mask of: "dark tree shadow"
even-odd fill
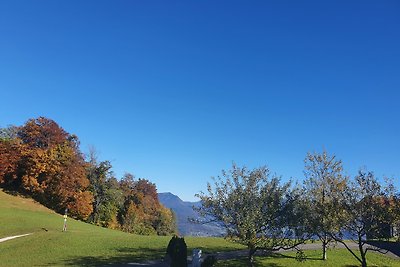
[[[399,257],[400,257],[400,243],[396,242],[384,241],[380,241],[376,240],[378,241],[367,241],[367,244],[374,246],[382,250],[383,253],[385,253],[385,251],[388,251]]]
[[[164,261],[165,253],[165,249],[134,248],[120,248],[115,250],[115,253],[111,256],[101,256],[97,257],[91,256],[82,256],[72,257],[61,262],[51,262],[46,265],[49,266],[64,265],[69,266],[86,266],[90,267],[101,266],[110,266],[114,267],[131,266],[138,266],[159,267],[170,266]],[[279,267],[283,267],[285,266],[275,262],[269,263],[261,263],[262,258],[273,258],[277,259],[282,258],[289,258],[295,261],[295,257],[279,253],[263,252],[262,254],[258,254],[255,259],[255,266]],[[233,266],[245,266],[247,257],[245,256],[247,251],[241,251],[245,254],[233,254],[218,260],[228,260],[230,261],[223,265],[228,267]],[[320,261],[320,258],[308,257],[305,260],[315,260]],[[189,259],[188,263],[190,263]]]
[[[273,258],[290,258],[296,260],[296,257],[294,256],[284,254],[275,252],[263,252],[259,254],[261,255],[260,256],[268,257]],[[321,257],[307,256],[303,259],[307,260],[318,261],[322,261]]]
[[[9,195],[22,197],[23,198],[31,198],[31,196],[29,196],[18,191],[17,189],[8,187],[0,187],[1,188],[3,189],[3,192]]]
[[[267,251],[257,251],[255,259],[254,266],[259,267],[286,267],[286,265],[279,264],[279,262],[273,262],[267,263],[263,262],[263,259],[274,259],[278,260],[284,258],[293,259],[291,260],[296,261],[296,257],[279,253]],[[246,266],[247,262],[247,257],[246,255],[247,251],[239,251],[242,253],[233,253],[233,251],[231,255],[224,255],[223,257],[217,256],[219,260],[226,261],[220,266],[227,267]],[[319,257],[308,256],[303,266],[307,266],[307,261],[321,261],[323,260]]]
[[[234,259],[230,260],[227,262],[219,263],[218,266],[225,267],[230,267],[247,266],[247,258],[241,258],[237,259]],[[256,267],[287,267],[285,266],[280,264],[274,263],[263,263],[256,259],[255,257],[255,262],[252,264]]]
[[[55,266],[60,264],[70,266],[87,266],[91,267],[98,266],[164,266],[158,263],[162,262],[165,254],[165,249],[134,248],[123,248],[121,249],[117,249],[113,256],[103,256],[99,257],[87,256],[81,256],[75,257],[65,260],[62,262],[55,262],[47,264],[47,266]]]

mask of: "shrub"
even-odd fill
[[[215,266],[216,262],[217,264],[217,259],[215,255],[208,255],[201,264],[201,267],[210,267]]]
[[[169,256],[170,260],[170,266],[173,267],[186,267],[187,265],[187,246],[184,240],[184,238],[180,238],[176,235],[171,238],[171,239],[168,245],[167,250],[167,255]]]

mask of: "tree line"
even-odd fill
[[[156,185],[145,179],[137,179],[131,174],[127,173],[119,180],[113,175],[111,162],[107,161],[98,161],[95,153],[92,149],[86,157],[80,150],[78,137],[67,132],[54,121],[44,117],[29,119],[23,126],[11,126],[4,128],[0,128],[0,186],[7,190],[31,196],[42,204],[62,214],[66,208],[71,216],[94,224],[138,234],[151,234],[166,235],[176,233],[176,220],[173,212],[162,205],[158,199]]]
[[[249,250],[248,259],[249,266],[252,266],[254,253],[258,250],[275,251],[282,249],[296,249],[298,260],[304,260],[304,254],[299,245],[304,244],[308,240],[320,239],[322,248],[322,259],[327,260],[327,247],[334,243],[341,243],[360,263],[363,267],[367,266],[366,254],[370,251],[388,252],[375,246],[377,240],[386,240],[393,236],[399,234],[392,230],[399,229],[400,213],[400,197],[392,181],[387,178],[382,184],[373,172],[361,169],[356,176],[351,178],[344,173],[342,161],[324,151],[320,153],[308,153],[305,159],[304,179],[303,183],[281,182],[280,177],[271,174],[270,170],[265,166],[253,169],[238,166],[234,163],[230,170],[224,171],[207,185],[207,191],[196,195],[201,199],[203,204],[198,210],[205,219],[202,223],[211,222],[218,222],[225,227],[229,239],[247,246]],[[350,245],[350,242],[355,242],[357,249]]]
[[[303,183],[281,182],[280,177],[271,173],[267,166],[251,169],[233,164],[231,169],[223,172],[209,183],[206,192],[201,192],[197,195],[203,204],[197,210],[205,219],[202,223],[209,221],[217,222],[224,226],[229,239],[247,246],[249,250],[248,261],[252,266],[254,253],[258,250],[275,251],[281,249],[297,249],[299,260],[304,256],[299,245],[311,239],[320,239],[322,248],[321,259],[326,260],[328,247],[333,243],[342,243],[346,248],[363,266],[367,266],[366,254],[372,250],[383,251],[372,245],[375,240],[392,238],[400,224],[400,197],[392,180],[387,179],[382,183],[371,170],[360,169],[356,177],[350,177],[344,173],[342,161],[324,151],[320,153],[307,153],[304,170],[305,178]],[[0,128],[0,186],[6,190],[28,195],[57,212],[63,213],[66,208],[73,217],[95,224],[132,233],[165,235],[176,233],[176,220],[172,211],[164,207],[158,200],[156,185],[145,179],[138,179],[128,173],[118,180],[112,172],[112,164],[108,161],[98,161],[95,151],[91,150],[86,156],[80,151],[78,137],[67,132],[51,119],[40,117],[26,121],[25,125]],[[348,241],[354,242],[358,245],[355,251]]]

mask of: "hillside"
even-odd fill
[[[200,202],[187,202],[183,201],[177,196],[169,192],[165,193],[158,193],[159,200],[162,204],[168,208],[172,209],[175,213],[177,218],[178,230],[181,235],[188,236],[222,236],[224,232],[222,228],[215,225],[203,224],[197,224],[189,222],[188,218],[193,218],[198,219],[200,218],[197,212],[192,208],[201,205]]]
[[[107,229],[68,218],[68,232],[62,232],[63,220],[62,216],[42,206],[31,199],[7,194],[0,190],[0,238],[13,235],[32,233],[32,235],[15,239],[1,243],[0,266],[96,266],[114,263],[139,262],[148,259],[163,258],[170,237],[150,236],[143,236],[130,234],[115,230]],[[200,248],[207,252],[229,250],[241,247],[219,238],[189,238],[185,238],[189,249]]]

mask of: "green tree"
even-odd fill
[[[0,141],[13,140],[15,140],[18,136],[18,127],[13,125],[11,125],[5,128],[0,128]]]
[[[89,160],[87,170],[87,176],[90,182],[89,190],[92,192],[94,198],[93,203],[93,211],[89,218],[89,221],[95,224],[107,227],[116,228],[117,226],[117,217],[118,211],[122,205],[123,201],[122,191],[118,188],[118,184],[114,182],[113,174],[111,170],[112,166],[109,161],[98,162],[95,151],[92,148],[89,154]]]
[[[366,255],[368,251],[387,252],[370,245],[368,239],[385,238],[390,237],[390,225],[394,222],[394,218],[391,213],[391,200],[393,200],[394,194],[393,190],[386,190],[380,184],[372,172],[360,170],[358,174],[345,190],[343,202],[340,203],[345,209],[346,214],[341,226],[341,232],[331,235],[334,240],[343,244],[352,255],[361,263],[363,267],[367,267],[367,262]],[[344,238],[349,239],[356,243],[358,248],[358,254],[350,248],[346,242],[344,242]],[[393,187],[390,184],[387,188]]]
[[[308,213],[306,225],[309,229],[309,232],[317,236],[322,243],[322,259],[326,261],[327,255],[327,247],[329,243],[333,241],[331,234],[339,231],[341,217],[343,214],[343,209],[340,205],[342,194],[346,187],[348,178],[342,174],[343,171],[342,162],[334,156],[330,156],[325,150],[323,153],[308,153],[305,160],[305,175],[306,179],[304,183],[305,187],[305,193],[302,201],[308,205]]]
[[[176,217],[172,209],[169,209],[163,206],[160,206],[153,222],[153,226],[155,229],[157,233],[157,235],[163,235],[163,236],[172,234],[173,233],[177,233],[177,230]]]
[[[202,192],[196,196],[200,198],[202,202],[202,206],[197,211],[209,222],[220,222],[225,228],[227,233],[227,237],[233,241],[246,245],[249,249],[248,260],[248,264],[252,266],[254,253],[259,249],[263,249],[272,251],[280,249],[286,249],[293,248],[304,242],[304,233],[302,229],[300,217],[296,219],[294,214],[302,215],[298,210],[298,196],[295,190],[291,190],[291,183],[285,183],[281,186],[279,178],[275,177],[270,178],[270,172],[266,167],[262,167],[250,170],[245,167],[239,167],[233,164],[232,169],[228,171],[223,171],[221,176],[214,180],[214,185],[208,184],[208,194]]]

